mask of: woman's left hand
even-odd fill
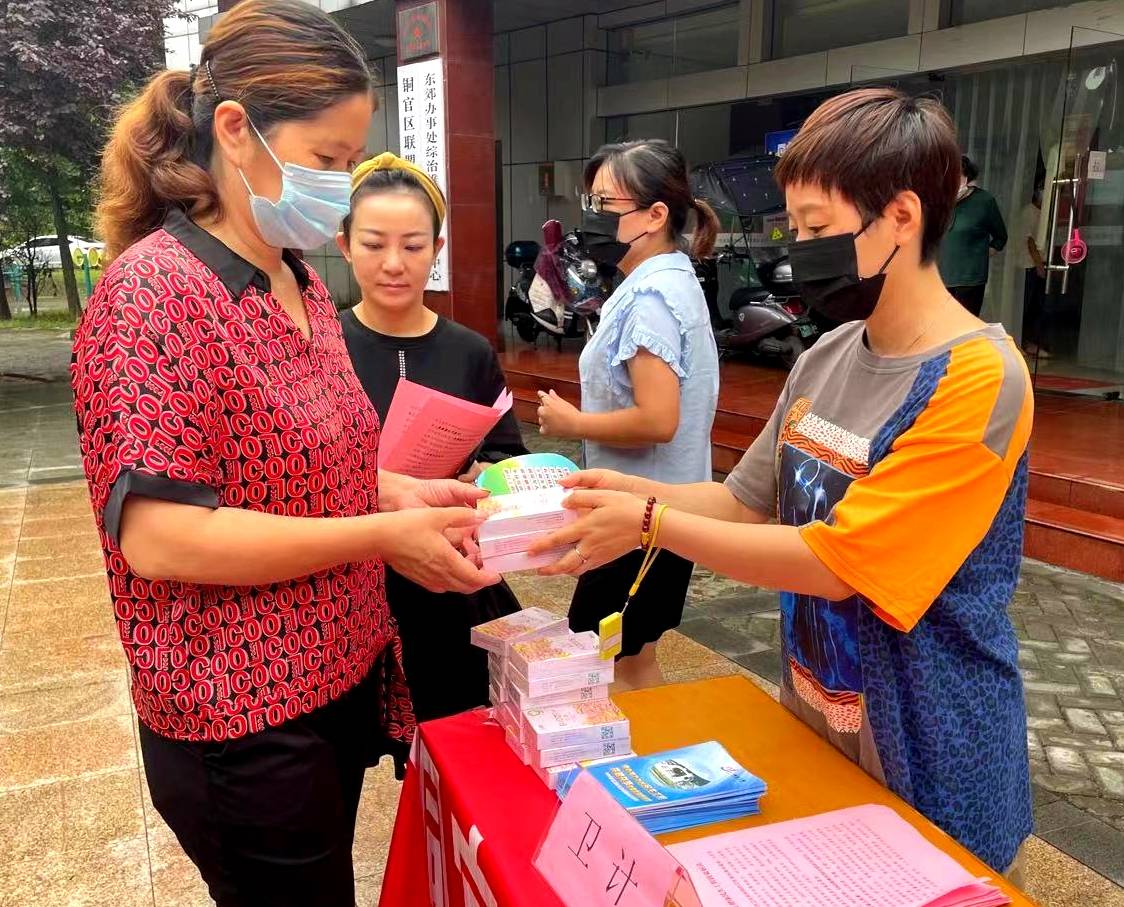
[[[489,495],[487,491],[457,480],[414,480],[399,493],[397,509],[443,508],[454,507],[474,507],[478,501]],[[477,567],[481,566],[480,550],[475,537],[476,527],[468,529],[450,529],[445,532],[446,538]]]
[[[571,493],[565,500],[564,507],[585,512],[577,521],[541,539],[532,546],[530,553],[538,553],[567,546],[572,547],[558,562],[539,571],[541,575],[578,574],[610,562],[637,548],[640,544],[642,524],[647,505],[644,500],[626,492],[598,490],[579,490]]]
[[[422,480],[395,474],[389,483],[385,477],[380,476],[383,493],[380,497],[381,510],[392,511],[430,507],[473,507],[481,500],[489,495],[488,491],[454,479],[442,479]]]
[[[582,411],[559,396],[552,388],[549,392],[538,392],[539,401],[538,416],[541,434],[552,437],[576,439],[581,437],[579,424]]]

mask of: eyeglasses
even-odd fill
[[[596,213],[601,213],[604,209],[606,203],[617,202],[633,202],[636,200],[629,198],[622,198],[603,196],[598,194],[586,193],[579,193],[580,204],[583,211],[592,211]]]

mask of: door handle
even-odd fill
[[[1084,255],[1075,259],[1068,253],[1078,244],[1083,245],[1076,222],[1076,210],[1078,189],[1081,184],[1081,162],[1083,155],[1075,153],[1072,178],[1054,179],[1054,205],[1051,222],[1049,261],[1047,265],[1047,282],[1046,293],[1050,292],[1051,279],[1054,274],[1061,272],[1061,284],[1060,291],[1063,295],[1067,292],[1071,266],[1080,263]],[[1071,195],[1065,244],[1055,244],[1057,226],[1056,205],[1064,186],[1069,186]],[[1060,263],[1055,263],[1055,255],[1060,256]]]
[[[1067,230],[1067,245],[1072,237],[1074,226],[1074,210],[1076,198],[1077,169],[1079,164],[1080,155],[1075,155],[1074,176],[1069,178],[1055,177],[1052,181],[1051,205],[1049,210],[1050,224],[1046,270],[1046,293],[1050,293],[1054,288],[1054,277],[1061,273],[1061,283],[1060,292],[1064,294],[1067,290],[1070,266],[1061,252],[1061,248],[1057,240],[1057,215],[1063,187],[1071,187],[1071,200]]]

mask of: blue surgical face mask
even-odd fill
[[[351,181],[349,172],[321,171],[289,163],[282,164],[252,122],[251,127],[282,173],[281,195],[276,202],[255,194],[240,168],[239,172],[250,196],[251,210],[261,236],[271,247],[303,250],[315,249],[336,236],[341,220],[350,210]]]

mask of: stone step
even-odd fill
[[[1024,552],[1029,557],[1119,582],[1124,582],[1124,519],[1033,498],[1027,503],[1026,530]]]
[[[1124,519],[1124,487],[1108,482],[1085,477],[1054,473],[1035,465],[1031,460],[1029,497],[1036,501],[1073,508],[1081,511]]]

